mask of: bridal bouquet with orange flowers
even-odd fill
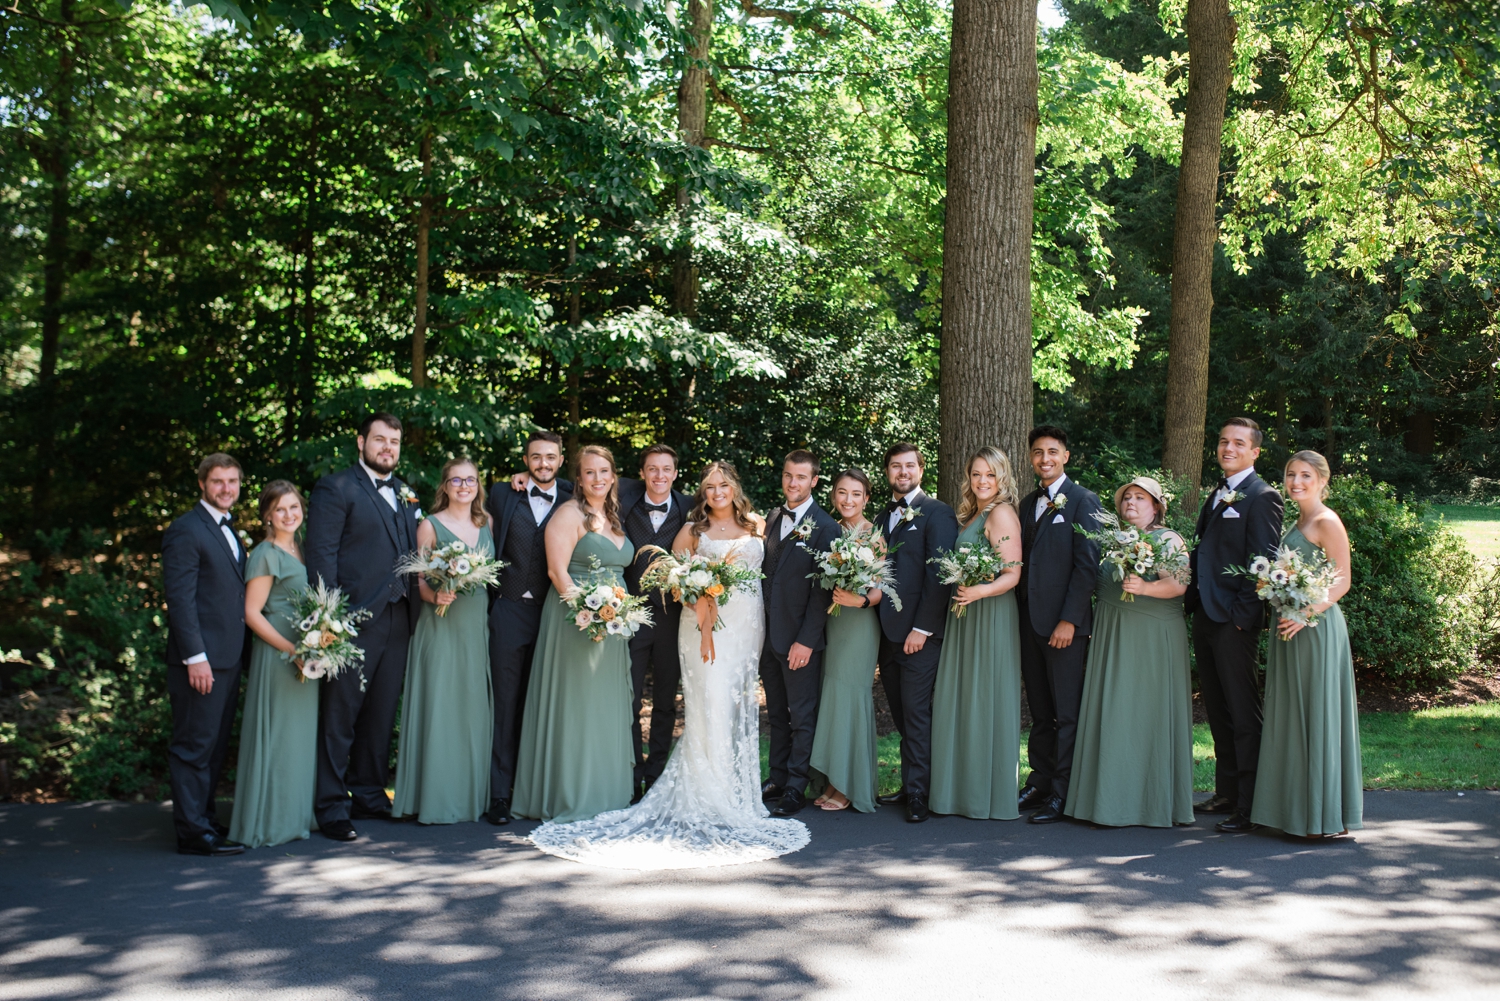
[[[737,590],[747,590],[764,576],[762,572],[738,561],[739,553],[734,549],[719,559],[687,551],[674,554],[658,547],[646,547],[660,554],[647,568],[641,579],[642,591],[655,589],[671,595],[672,599],[694,608],[701,634],[700,653],[704,662],[712,662],[716,657],[711,633],[724,625],[717,612]]]

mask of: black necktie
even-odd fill
[[[553,500],[555,495],[543,491],[534,485],[530,489],[529,496],[541,498],[550,504]]]
[[[394,485],[393,478],[387,478],[383,479],[376,479],[374,482],[375,487],[378,491],[382,489],[392,489],[394,493]]]
[[[665,502],[659,505],[648,503],[644,504],[647,512],[657,512],[665,514],[669,512],[670,502]]]

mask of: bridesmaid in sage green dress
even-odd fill
[[[632,684],[627,636],[610,636],[594,643],[575,625],[559,595],[593,572],[590,558],[598,560],[604,574],[623,587],[623,572],[635,553],[620,523],[615,466],[611,452],[601,446],[589,445],[579,450],[574,499],[559,506],[545,530],[548,571],[552,586],[545,597],[525,704],[512,809],[516,816],[569,823],[630,805],[632,780],[631,727]]]
[[[1018,495],[1010,461],[1000,449],[987,445],[970,458],[957,516],[962,527],[954,548],[987,538],[1005,562],[1013,564],[988,584],[955,587],[953,609],[948,613],[933,699],[932,734],[933,738],[930,810],[938,814],[956,814],[978,819],[1018,819],[1020,720],[1020,645],[1018,612],[1013,590],[1020,579],[1021,528],[1015,505]]]
[[[879,646],[880,628],[876,606],[884,596],[878,587],[859,594],[835,588],[831,598],[840,608],[828,618],[820,702],[810,761],[812,769],[825,779],[825,789],[813,804],[831,812],[852,806],[857,812],[872,813],[876,808],[877,776],[877,740],[872,688]],[[870,480],[862,470],[850,468],[838,474],[833,481],[832,502],[846,533],[869,531],[873,527],[863,514],[872,492]]]
[[[1191,685],[1188,637],[1182,603],[1187,584],[1172,577],[1148,580],[1133,574],[1123,582],[1114,580],[1112,567],[1100,564],[1093,636],[1089,650],[1074,753],[1073,775],[1064,814],[1100,825],[1165,827],[1193,822]],[[1115,506],[1123,521],[1179,550],[1185,548],[1183,538],[1163,526],[1166,510],[1165,494],[1158,480],[1143,475],[1116,490]]]
[[[296,665],[281,655],[293,651],[296,628],[291,616],[297,594],[308,585],[296,536],[305,516],[306,504],[294,484],[280,479],[267,485],[260,497],[260,516],[268,537],[250,553],[246,567],[246,622],[254,635],[240,741],[230,838],[251,847],[270,846],[307,838],[314,823],[313,804],[316,761],[319,683],[304,681]]]
[[[400,737],[392,816],[413,816],[423,825],[476,821],[487,807],[494,718],[489,663],[488,595],[483,587],[467,594],[433,590],[426,580],[419,580],[422,607],[411,641],[403,692]],[[494,546],[476,466],[465,457],[448,460],[443,468],[431,513],[418,527],[417,546],[425,550],[459,541],[473,551],[493,557]]]
[[[1283,541],[1310,559],[1319,549],[1340,571],[1325,603],[1312,608],[1319,617],[1311,627],[1283,618],[1278,621],[1277,637],[1268,640],[1263,731],[1251,820],[1294,836],[1312,838],[1337,836],[1362,827],[1362,765],[1353,667],[1346,622],[1337,603],[1349,591],[1351,583],[1350,543],[1342,520],[1324,503],[1331,474],[1325,458],[1312,450],[1293,454],[1284,471],[1287,494],[1299,507],[1299,520]]]

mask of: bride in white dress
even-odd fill
[[[765,625],[760,583],[736,591],[718,611],[724,626],[712,634],[716,659],[706,663],[700,655],[700,630],[690,608],[681,617],[679,643],[685,711],[684,730],[661,776],[637,805],[573,823],[541,825],[529,839],[542,851],[583,863],[605,867],[644,870],[707,867],[761,861],[799,850],[809,842],[808,830],[801,821],[771,818],[760,797],[759,715],[756,688]],[[706,468],[690,520],[674,542],[674,551],[691,549],[716,559],[734,551],[745,565],[760,569],[764,554],[763,523],[750,509],[733,466],[719,460]]]

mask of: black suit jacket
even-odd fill
[[[492,530],[497,558],[502,558],[512,518],[520,511],[530,518],[529,489],[519,491],[512,488],[508,478],[493,484],[485,502],[485,506],[492,519]],[[551,511],[543,523],[543,529],[564,501],[571,499],[573,492],[573,483],[558,477],[554,482],[557,492]],[[546,579],[544,566],[544,580],[540,582],[540,591],[535,587],[530,588],[539,601],[544,596],[550,581]],[[498,587],[490,587],[491,601],[498,593]]]
[[[956,515],[950,506],[920,491],[909,505],[921,512],[912,521],[897,525],[894,533],[888,533],[889,515],[883,511],[871,519],[893,548],[892,559],[897,592],[903,608],[898,612],[891,602],[882,600],[877,607],[883,633],[890,642],[902,643],[915,627],[937,638],[943,638],[950,593],[950,586],[941,583],[937,566],[929,561],[954,547],[959,531]]]
[[[245,600],[244,568],[247,554],[242,541],[237,556],[224,537],[220,526],[199,502],[192,509],[171,523],[164,535],[162,545],[163,576],[168,610],[167,663],[182,666],[187,658],[206,653],[211,668],[224,671],[242,663],[249,637],[244,618]]]
[[[619,483],[620,516],[622,524],[628,526],[629,516],[636,506],[644,502],[646,497],[645,483],[641,480],[632,478],[620,478]],[[636,555],[631,565],[626,568],[624,576],[627,588],[631,593],[640,594],[639,585],[641,576],[649,565],[659,554],[641,552],[641,547],[637,540],[631,539],[636,548]],[[674,510],[680,511],[685,525],[690,515],[693,501],[677,490],[672,488],[670,495]],[[681,609],[680,603],[671,602],[662,607]],[[659,594],[652,596],[653,606],[657,605]]]
[[[357,465],[319,479],[310,499],[305,545],[308,580],[314,587],[320,579],[327,585],[339,587],[355,607],[367,608],[377,614],[401,591],[402,583],[393,570],[398,559],[416,549],[417,504],[399,502],[396,512],[380,497],[364,467]],[[420,600],[409,601],[409,615],[413,626],[420,610]],[[407,594],[415,600],[417,583],[407,580]],[[403,484],[396,480],[398,496]]]
[[[1075,524],[1092,533],[1102,527],[1094,516],[1104,511],[1097,495],[1068,478],[1059,492],[1068,498],[1060,511],[1045,511],[1040,521],[1034,517],[1036,501],[1046,493],[1040,486],[1021,500],[1018,512],[1022,526],[1022,575],[1016,589],[1030,618],[1030,627],[1039,635],[1049,637],[1061,620],[1075,625],[1075,636],[1090,636],[1092,625],[1092,601],[1097,584],[1100,555],[1098,544],[1076,531]]]
[[[1224,571],[1227,566],[1247,567],[1256,555],[1273,556],[1280,542],[1283,513],[1283,500],[1279,492],[1253,472],[1237,489],[1246,497],[1230,505],[1213,506],[1216,488],[1210,489],[1201,509],[1196,529],[1199,542],[1190,555],[1192,581],[1185,596],[1185,606],[1189,612],[1202,612],[1215,622],[1232,624],[1244,630],[1258,630],[1264,621],[1264,605],[1256,595],[1254,583],[1246,577],[1225,575]]]
[[[814,527],[803,545],[799,545],[794,533],[781,541],[773,557],[768,553],[764,573],[764,604],[767,620],[767,641],[778,654],[785,656],[793,643],[800,643],[815,651],[824,649],[829,594],[810,575],[816,572],[814,552],[827,552],[840,533],[839,524],[814,501],[797,524],[812,522]],[[768,541],[779,536],[783,511],[778,507],[766,527]]]

